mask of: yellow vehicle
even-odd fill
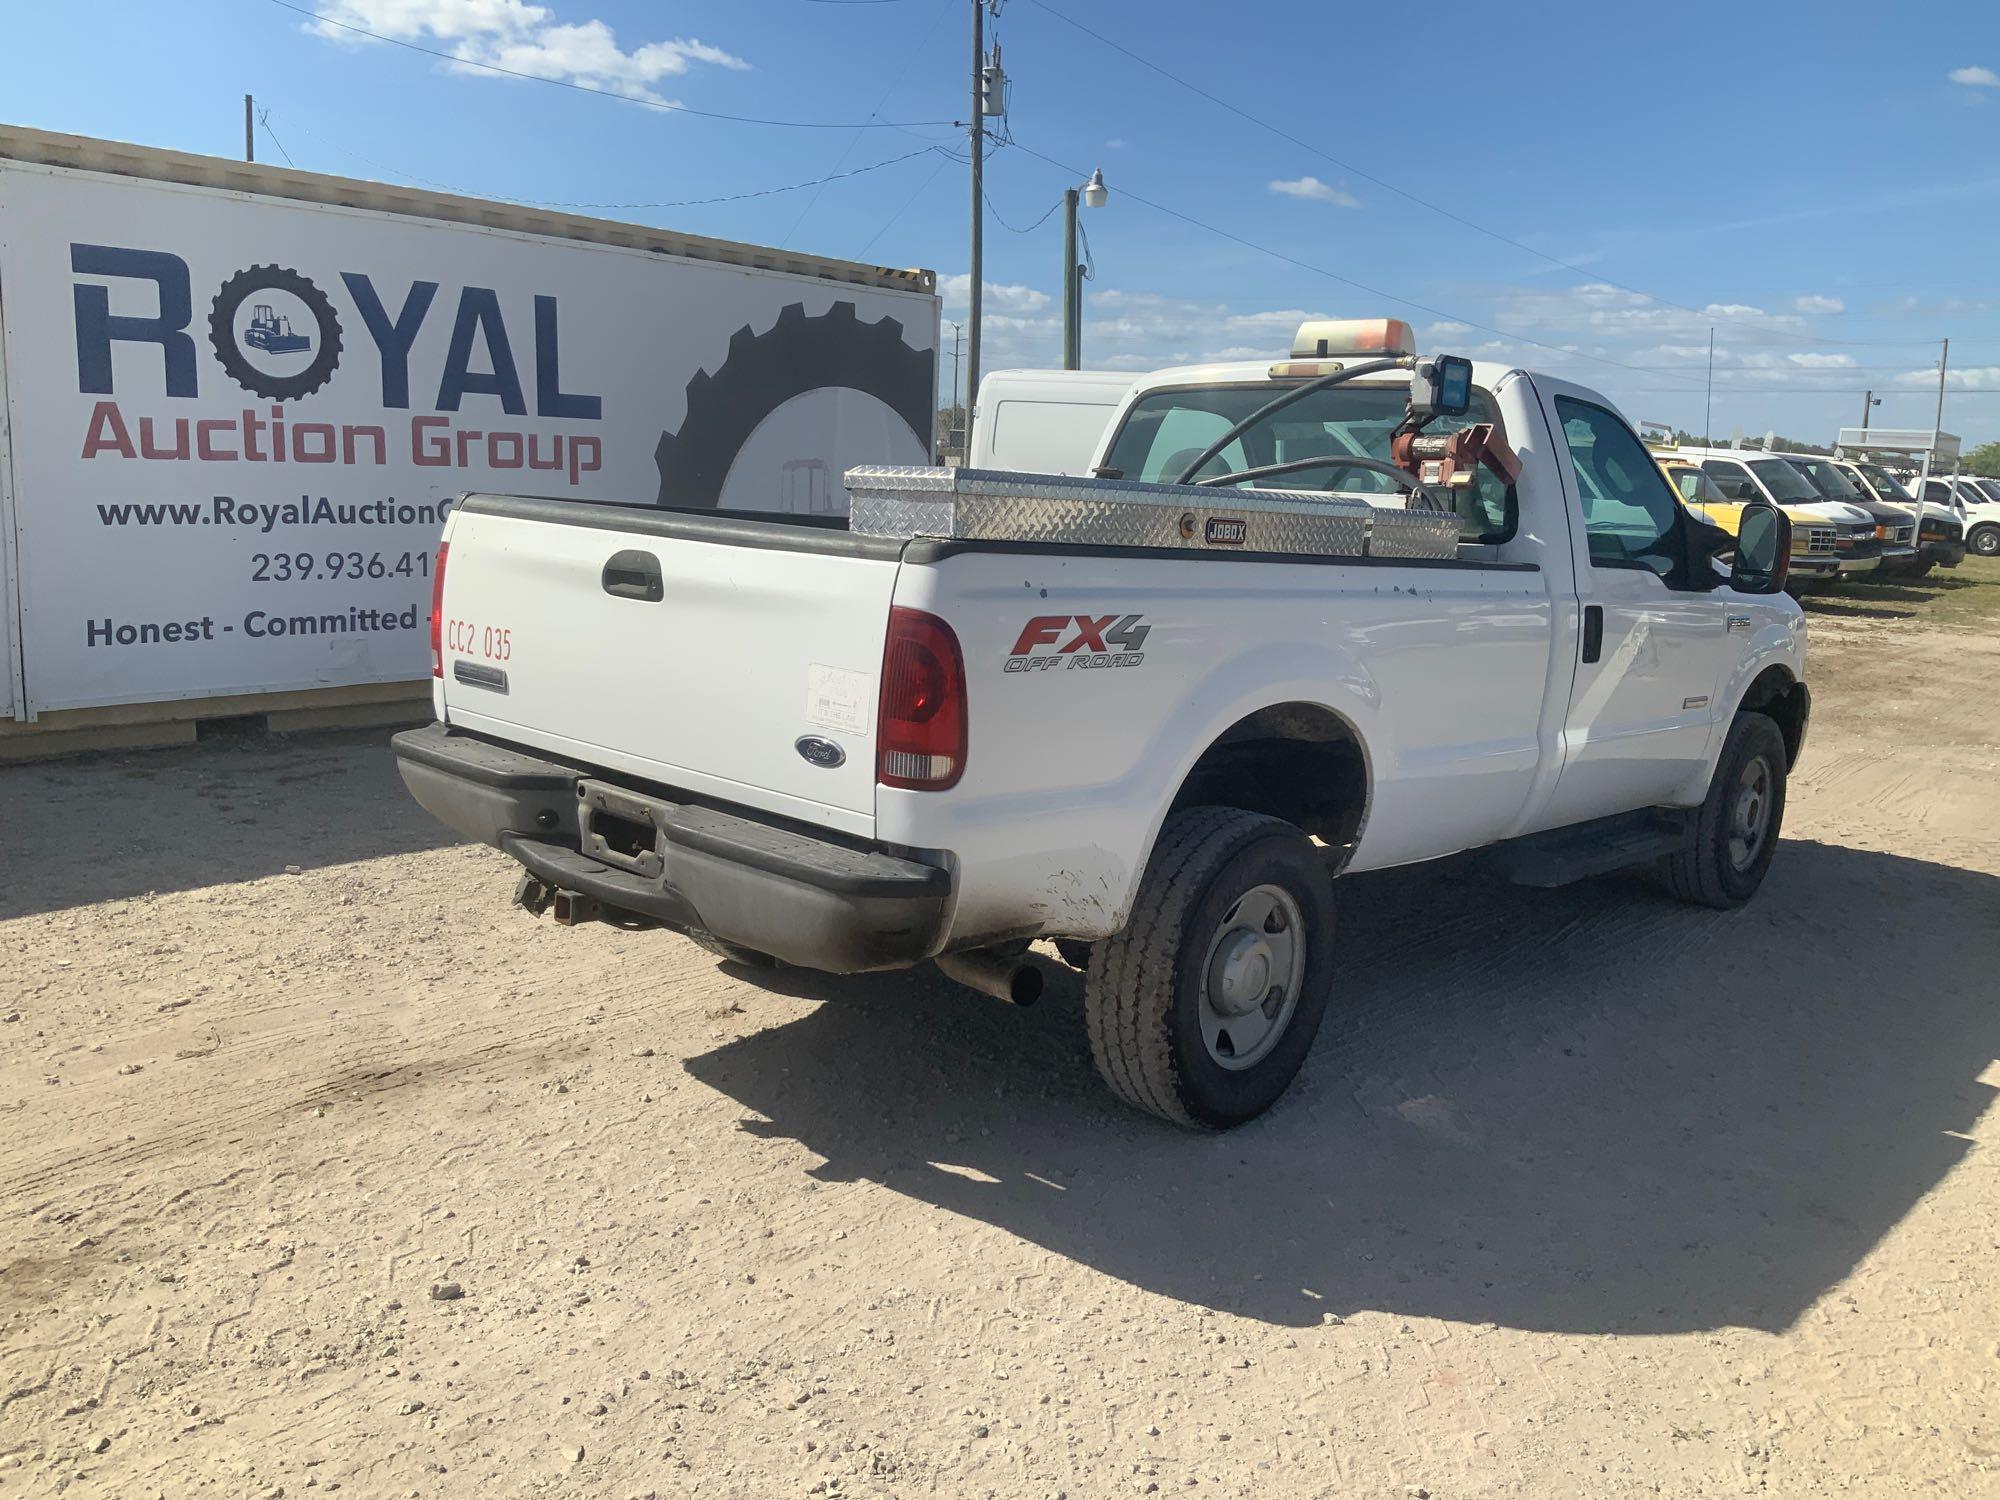
[[[1728,500],[1714,481],[1697,463],[1669,452],[1654,452],[1656,462],[1680,496],[1684,506],[1697,517],[1735,536],[1747,503]],[[1809,507],[1793,505],[1784,508],[1793,523],[1790,574],[1800,583],[1833,578],[1840,572],[1836,518]]]

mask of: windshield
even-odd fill
[[[1865,500],[1858,488],[1837,467],[1822,459],[1799,458],[1790,460],[1793,466],[1803,472],[1822,497],[1848,502],[1856,502]]]
[[[1689,503],[1701,505],[1730,503],[1711,477],[1702,470],[1693,468],[1675,468],[1668,471],[1682,498]]]
[[[1809,503],[1822,497],[1811,482],[1791,463],[1783,459],[1749,460],[1749,467],[1758,476],[1775,500],[1781,504],[1800,502]]]
[[[1337,462],[1342,455],[1388,461],[1390,440],[1407,409],[1407,388],[1357,385],[1334,386],[1305,397],[1245,432],[1202,468],[1199,478],[1326,455],[1326,465],[1246,482],[1249,488],[1336,491],[1363,494],[1394,494],[1398,488],[1390,477]],[[1285,389],[1283,385],[1266,383],[1154,391],[1134,402],[1107,454],[1106,465],[1128,479],[1172,484],[1206,447]],[[1470,486],[1440,491],[1458,513],[1462,540],[1495,543],[1513,535],[1516,503],[1513,488],[1483,468]],[[1476,388],[1466,417],[1436,419],[1425,431],[1441,437],[1473,424],[1499,422],[1491,393]]]
[[[1914,497],[1897,479],[1878,465],[1868,464],[1856,464],[1857,468],[1880,495],[1887,500],[1913,501]]]

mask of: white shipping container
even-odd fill
[[[29,717],[51,709],[420,679],[428,675],[429,575],[439,530],[455,496],[473,490],[722,509],[844,513],[840,476],[850,465],[929,461],[939,311],[933,277],[444,195],[13,128],[0,128],[0,650],[0,713]]]

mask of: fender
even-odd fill
[[[1677,788],[1669,802],[1676,806],[1698,806],[1706,796],[1727,733],[1750,686],[1771,666],[1783,667],[1795,681],[1804,681],[1806,619],[1801,611],[1775,609],[1764,603],[1744,599],[1744,608],[1732,612],[1749,614],[1756,623],[1743,652],[1715,694],[1716,709],[1701,771]]]
[[[1356,843],[1365,832],[1376,783],[1375,747],[1381,728],[1381,691],[1371,672],[1346,649],[1321,643],[1295,641],[1257,645],[1217,664],[1191,688],[1174,726],[1180,733],[1170,753],[1164,746],[1151,764],[1167,763],[1172,769],[1162,786],[1144,831],[1140,857],[1113,895],[1115,919],[1108,931],[1122,927],[1129,916],[1140,879],[1176,796],[1200,757],[1231,727],[1261,710],[1297,702],[1324,709],[1345,724],[1362,754],[1367,792]]]

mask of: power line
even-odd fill
[[[1714,322],[1754,326],[1746,321],[1688,306],[1598,274],[1485,225],[1344,160],[1154,62],[1120,42],[1076,20],[1043,0],[1028,0],[1040,10],[1194,94],[1342,170],[1458,224],[1578,276]],[[1790,338],[1809,343],[1884,346],[1925,343],[1930,341],[1869,341],[1828,339],[1766,327],[1762,331],[1776,338]]]
[[[287,0],[267,0],[272,4],[324,24],[454,64],[513,78],[547,84],[659,111],[730,122],[786,128],[852,130],[877,128],[884,129],[953,125],[951,120],[885,122],[869,120],[857,124],[837,122],[790,120],[739,115],[701,109],[682,104],[641,98],[571,80],[526,72],[461,56],[348,23]]]
[[[948,164],[969,165],[968,160],[940,147],[938,153],[941,159],[919,186],[894,213],[888,217],[856,254],[856,260],[864,258],[880,238],[922,197]]]
[[[889,80],[868,116],[869,121],[875,120],[914,62],[930,44],[945,13],[944,6],[936,6],[933,11],[931,25],[916,44],[905,56],[895,75]],[[780,249],[787,246],[817,205],[821,194],[817,191],[804,205],[779,242]],[[844,165],[863,135],[863,130],[857,128],[842,150],[834,165],[836,171]],[[887,3],[887,0],[815,0],[815,3],[847,4],[856,3]]]
[[[298,127],[304,134],[335,151],[388,174],[459,196],[481,198],[539,208],[603,210],[652,210],[704,206],[780,195],[820,187],[832,182],[876,172],[922,156],[937,154],[953,160],[950,152],[940,146],[928,146],[881,161],[797,183],[698,199],[652,202],[594,202],[545,200],[469,190],[388,165],[334,142],[302,125]],[[264,112],[264,127],[269,134],[268,110]]]
[[[1273,248],[1142,196],[1120,181],[1119,193],[1145,206],[1244,247],[1383,300],[1422,312],[1429,316],[1562,355],[1647,374],[1679,373],[1655,367],[1645,367],[1549,343],[1490,325],[1383,290]],[[1012,144],[1029,155],[1074,176],[1083,176],[1081,170],[1040,152],[1016,139]]]
[[[272,141],[284,158],[288,166],[296,169],[296,165],[269,124],[270,112],[268,108],[261,111],[259,118],[259,122],[265,133]]]
[[[1026,227],[1018,227],[1008,222],[993,202],[990,193],[982,193],[986,205],[993,218],[1005,229],[1016,234],[1027,234],[1037,229],[1049,219],[1062,205],[1062,201],[1059,197],[1045,212]]]

